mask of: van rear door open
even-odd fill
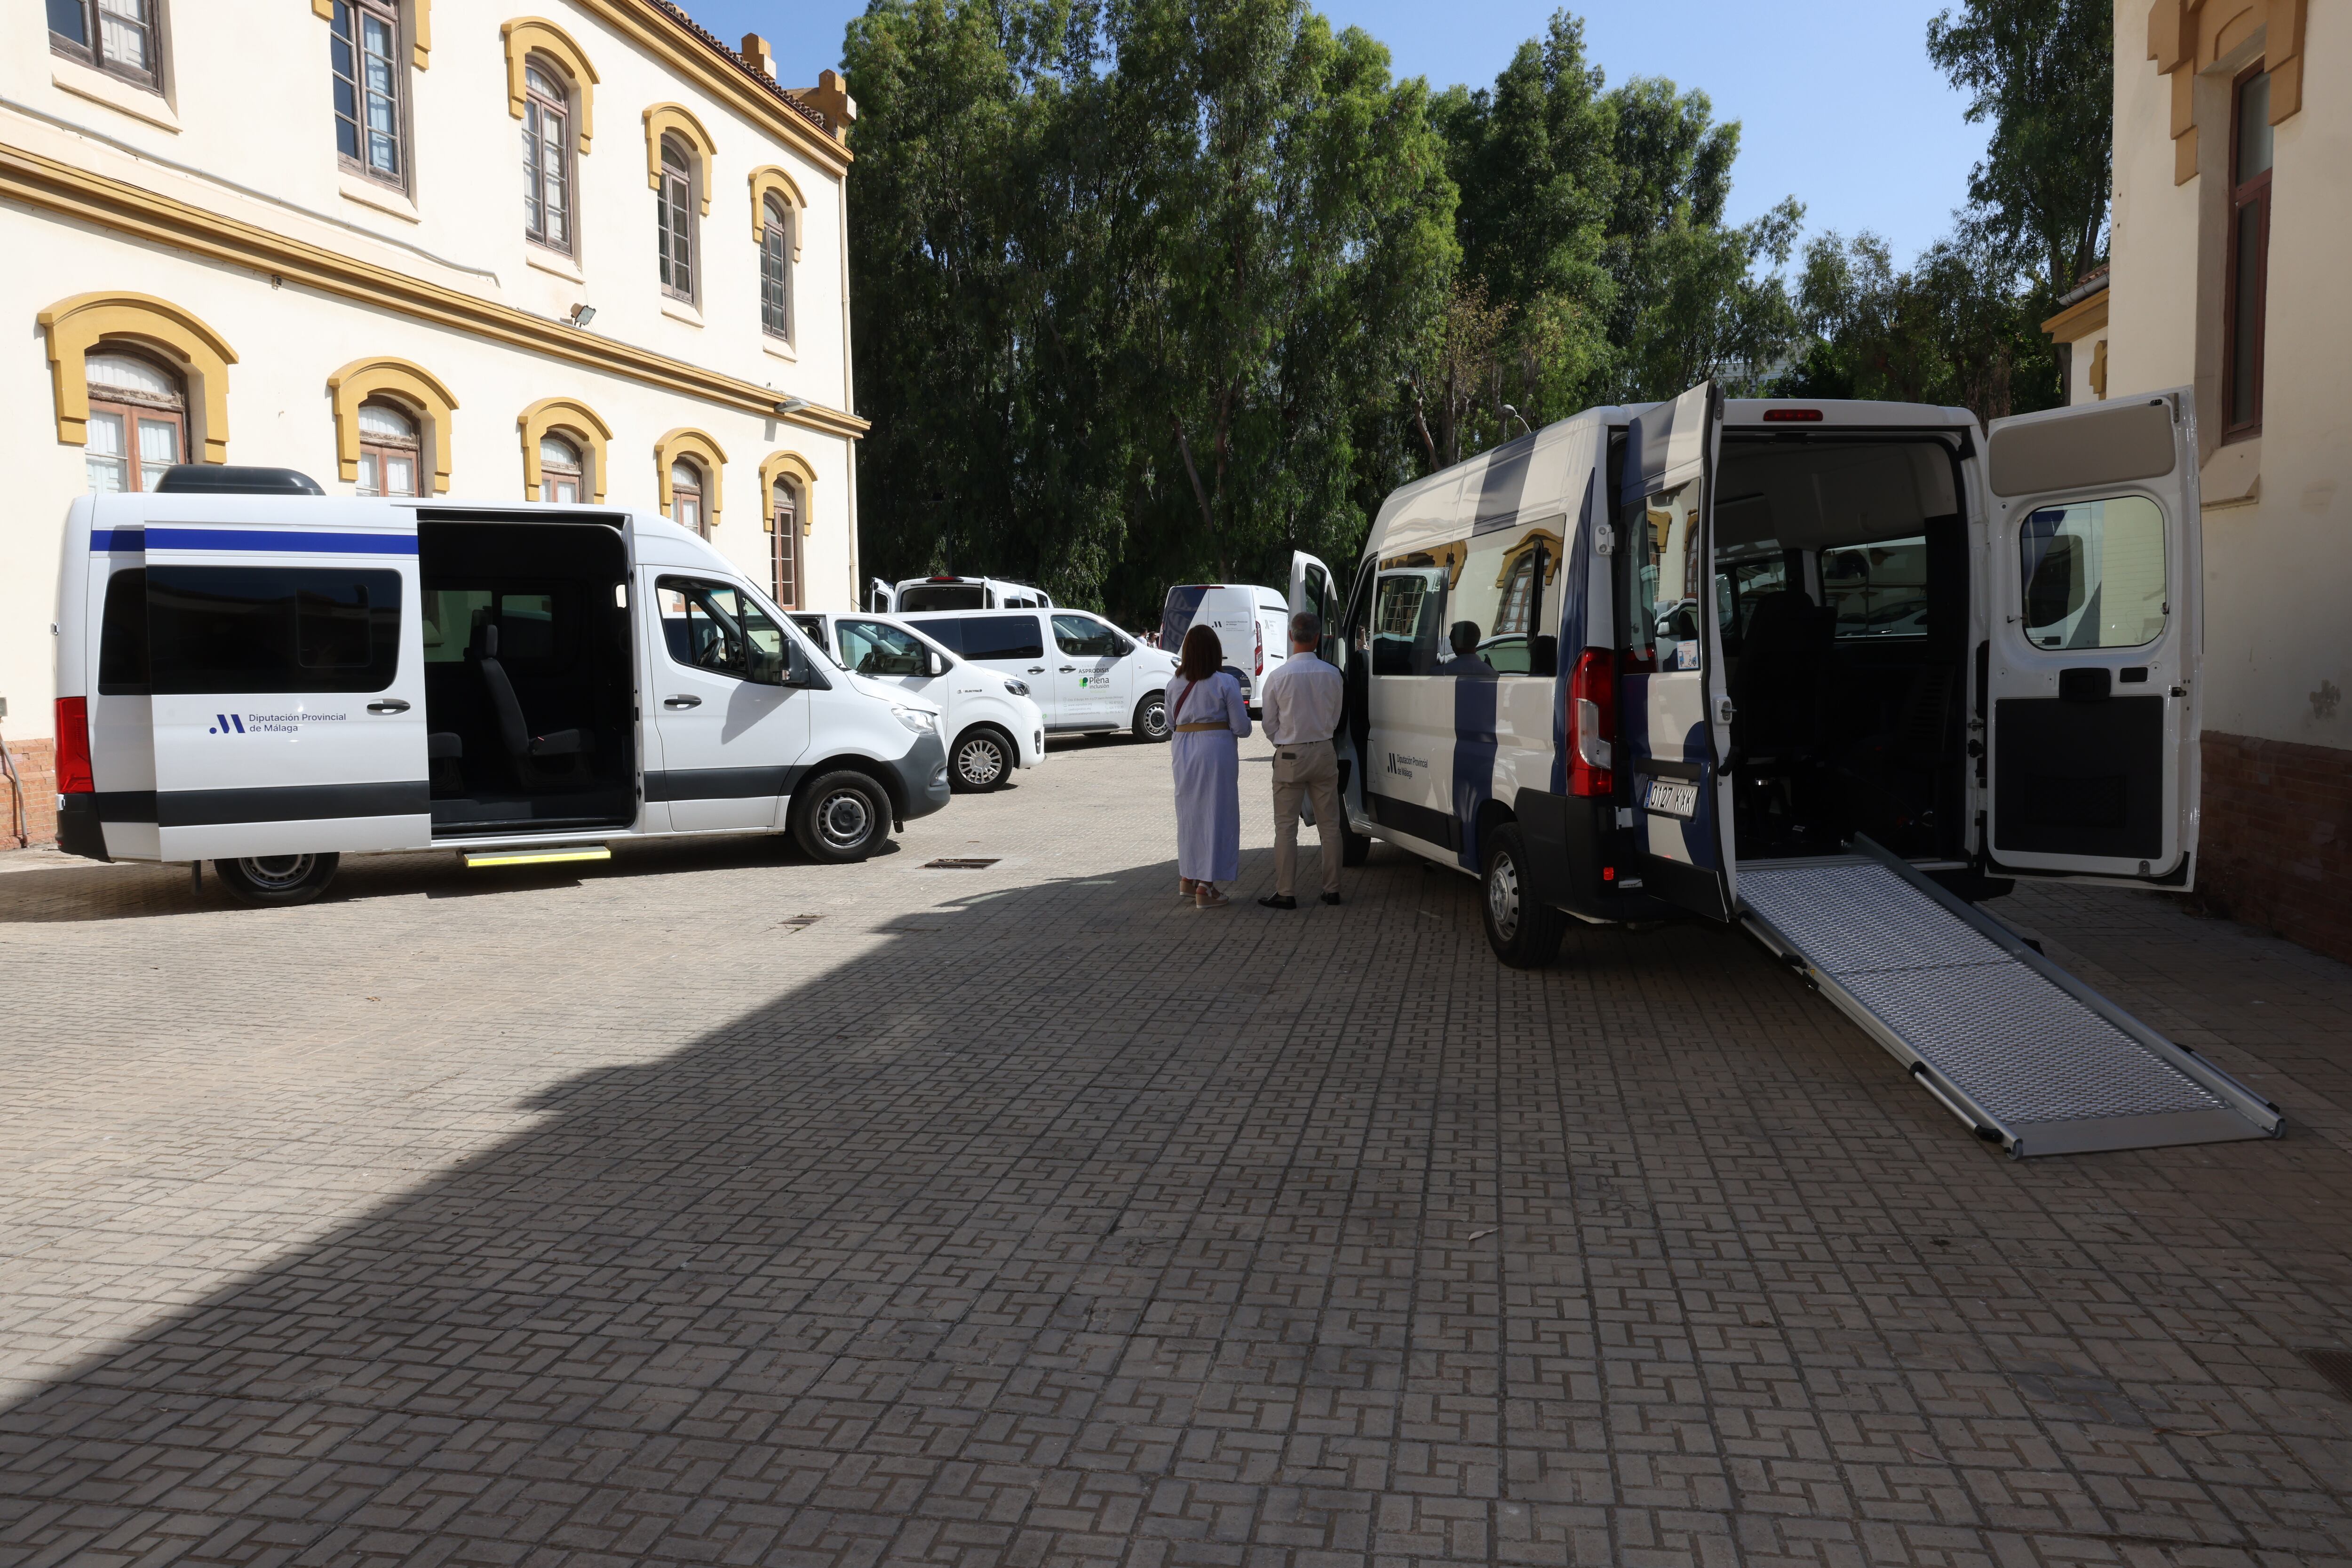
[[[160,858],[165,861],[425,847],[431,839],[416,530],[411,512],[373,506],[345,510],[312,498],[185,495],[146,508],[143,566]]]
[[[2201,573],[2196,428],[2189,388],[1996,420],[1990,426],[1987,476],[1991,502],[1990,627],[1980,667],[1981,696],[1971,733],[1986,744],[1990,868],[1995,875],[2148,882],[2179,889],[2193,881],[2199,781],[2198,668],[2201,653]]]
[[[1632,775],[1633,836],[1642,853],[1640,878],[1646,891],[1720,921],[1738,910],[1732,837],[1733,804],[1727,757],[1733,717],[1714,594],[1713,492],[1724,400],[1711,381],[1636,416],[1629,429],[1621,490],[1619,553],[1626,560],[1627,644],[1622,664],[1621,735]]]

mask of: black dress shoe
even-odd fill
[[[1320,895],[1321,901],[1327,905],[1336,906],[1341,904],[1341,896],[1336,892],[1326,892]]]
[[[1296,910],[1297,906],[1294,897],[1276,894],[1261,897],[1257,901],[1263,907],[1275,910]]]

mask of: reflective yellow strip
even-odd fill
[[[478,852],[464,854],[463,859],[467,868],[518,866],[565,862],[599,861],[612,858],[608,846],[594,846],[576,848]]]

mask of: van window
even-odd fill
[[[1448,645],[1442,655],[1450,655],[1453,625],[1466,622],[1476,628],[1476,657],[1496,674],[1556,674],[1557,623],[1564,513],[1552,512],[1539,519],[1507,518],[1502,526],[1474,535],[1447,615]]]
[[[2159,507],[2145,497],[2129,496],[2038,509],[2028,517],[2020,535],[2027,639],[2038,648],[2138,647],[2162,634],[2168,611],[2164,519]]]
[[[844,668],[865,676],[928,676],[930,672],[930,651],[910,633],[884,623],[858,620],[844,620],[835,624]]]
[[[1045,657],[1038,616],[1033,613],[1009,616],[914,621],[919,629],[969,659],[1041,659]]]
[[[1061,652],[1075,657],[1099,658],[1119,658],[1131,651],[1134,645],[1115,629],[1088,616],[1056,613],[1052,618],[1055,642]]]
[[[148,628],[153,689],[160,694],[364,692],[386,689],[397,674],[401,582],[395,571],[329,567],[159,566],[147,567]]]
[[[740,589],[730,584],[663,575],[656,581],[656,599],[667,648],[673,659],[681,665],[767,685],[784,685],[788,669],[782,628]]]
[[[1702,625],[1704,578],[1704,538],[1697,510],[1699,481],[1694,480],[1671,491],[1649,497],[1640,522],[1630,654],[1634,660],[1662,671],[1700,669],[1703,658]]]
[[[1441,635],[1446,601],[1447,572],[1443,566],[1391,568],[1381,571],[1375,595],[1371,644],[1372,672],[1377,675],[1432,675],[1440,658]]]
[[[424,658],[428,665],[462,662],[467,656],[478,619],[486,620],[494,595],[489,590],[428,587],[422,594]]]
[[[1928,610],[1927,542],[1924,535],[1868,544],[1823,550],[1820,560],[1823,594],[1835,616],[1835,637],[1840,639],[1927,636]]]
[[[978,584],[919,584],[903,588],[899,592],[899,607],[902,612],[975,609],[984,607],[982,585]]]
[[[1160,635],[1161,647],[1173,650],[1180,647],[1183,637],[1197,616],[1202,603],[1210,590],[1207,585],[1182,585],[1170,588],[1164,604]]]
[[[98,689],[101,695],[145,695],[151,690],[146,599],[146,574],[143,567],[116,571],[108,581],[101,622]]]

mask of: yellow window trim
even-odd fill
[[[781,197],[794,212],[792,232],[792,258],[796,263],[802,257],[802,226],[799,216],[806,211],[807,204],[798,185],[785,170],[774,165],[767,165],[754,170],[749,177],[751,208],[752,235],[755,245],[764,244],[766,226],[766,197],[772,194]]]
[[[726,457],[714,439],[706,433],[690,427],[677,427],[666,433],[655,444],[654,453],[656,466],[658,510],[667,517],[674,502],[671,466],[678,458],[696,458],[706,475],[706,505],[710,528],[719,526],[722,506],[721,474]]]
[[[808,460],[794,451],[778,450],[762,460],[760,469],[763,531],[774,532],[773,492],[777,479],[789,477],[800,486],[800,518],[803,538],[813,534],[814,513],[814,493],[816,482],[815,471]]]
[[[583,460],[590,471],[584,475],[592,501],[602,503],[606,493],[608,448],[612,432],[597,414],[583,403],[572,398],[551,397],[534,402],[519,416],[518,423],[522,443],[525,500],[541,500],[541,477],[540,441],[549,433],[559,433],[577,440],[583,447]]]
[[[186,377],[196,429],[192,432],[191,457],[200,442],[203,461],[218,464],[227,460],[227,368],[238,357],[212,328],[192,313],[154,296],[119,292],[91,292],[67,298],[39,312],[36,321],[46,335],[52,380],[58,441],[66,445],[86,446],[89,401],[85,358],[92,349],[108,341],[127,342],[159,353]]]
[[[426,494],[446,494],[450,482],[452,416],[458,403],[439,381],[413,362],[390,357],[355,360],[329,375],[327,382],[335,426],[339,477],[344,483],[357,480],[361,441],[358,415],[359,405],[372,396],[384,395],[404,405],[418,416],[425,442],[431,479]]]
[[[557,63],[571,79],[576,100],[572,114],[577,125],[577,151],[583,154],[588,153],[593,128],[593,89],[601,81],[591,62],[572,37],[552,21],[534,16],[509,20],[500,26],[506,54],[507,82],[510,116],[520,121],[525,115],[528,92],[524,72],[532,53],[543,54]]]
[[[665,134],[677,134],[700,161],[696,182],[700,215],[708,216],[710,205],[709,188],[716,149],[710,135],[690,110],[677,103],[661,103],[644,110],[649,186],[658,192],[662,182],[661,145]]]

